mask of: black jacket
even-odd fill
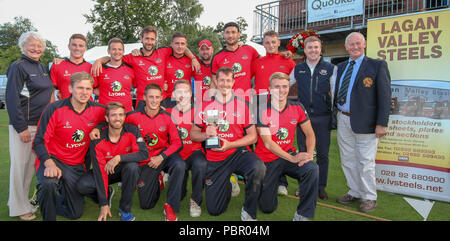
[[[22,54],[21,58],[11,64],[8,69],[7,74],[8,80],[6,90],[6,104],[9,116],[10,123],[18,133],[22,132],[28,128],[28,125],[37,125],[41,115],[46,106],[49,104],[52,92],[54,87],[51,81],[48,69],[47,69],[38,61],[33,60]]]

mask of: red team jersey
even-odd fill
[[[124,124],[120,139],[115,144],[110,140],[108,134],[108,128],[103,129],[100,135],[100,139],[92,141],[91,147],[90,147],[93,169],[93,173],[95,177],[97,187],[97,191],[99,199],[99,203],[105,203],[107,199],[108,187],[109,184],[108,179],[108,174],[105,169],[106,164],[114,157],[117,155],[121,156],[121,163],[143,160],[148,158],[148,151],[138,128],[134,125],[128,124]]]
[[[222,103],[216,100],[208,100],[203,102],[201,111],[205,112],[208,110],[218,110],[219,112],[225,111],[226,113],[225,119],[223,118],[224,114],[220,113],[220,117],[218,117],[224,121],[219,121],[217,133],[219,138],[225,139],[232,142],[243,137],[246,129],[253,125],[253,118],[250,111],[248,102],[238,97],[234,96],[226,103]],[[208,161],[222,161],[236,151],[236,147],[223,152],[217,152],[210,149],[206,149],[206,157]],[[198,112],[194,117],[194,123],[200,128],[206,128],[205,123],[201,119]]]
[[[128,113],[125,122],[136,125],[140,130],[149,151],[149,157],[147,160],[140,162],[141,166],[149,163],[151,157],[161,154],[165,158],[178,151],[182,148],[182,143],[176,126],[170,114],[164,110],[160,110],[155,116],[151,117],[146,114],[144,110],[140,111],[135,111]]]
[[[92,64],[89,63],[83,60],[83,62],[79,64],[76,64],[72,62],[67,58],[59,64],[53,64],[50,71],[51,79],[55,87],[60,91],[61,95],[61,99],[67,98],[71,95],[69,91],[70,81],[71,75],[78,72],[85,72],[90,73],[91,71]]]
[[[257,127],[268,127],[272,136],[272,140],[280,146],[285,152],[291,151],[295,152],[296,150],[293,144],[295,137],[296,126],[310,120],[302,105],[298,102],[288,100],[285,108],[280,112],[270,107],[270,100],[269,98],[267,106],[260,107],[258,115]],[[258,134],[258,139],[254,153],[264,162],[270,162],[280,158],[266,148],[260,136]]]
[[[224,48],[215,55],[214,56],[212,62],[212,69],[211,71],[214,76],[219,68],[225,66],[229,67],[233,69],[234,75],[235,83],[233,87],[237,96],[242,97],[245,92],[251,89],[251,63],[259,57],[258,53],[253,47],[246,45],[240,47],[234,51],[230,51]]]
[[[195,108],[192,107],[188,110],[184,112],[179,111],[175,106],[171,108],[167,108],[166,111],[171,114],[172,117],[177,125],[179,134],[181,139],[183,143],[183,147],[179,153],[181,157],[185,160],[190,156],[191,156],[194,151],[198,150],[202,150],[201,142],[192,142],[190,135],[194,119],[194,116],[196,112]]]
[[[67,98],[53,103],[48,106],[42,115],[39,123],[37,127],[37,131],[33,147],[38,158],[36,162],[36,167],[39,167],[39,161],[43,162],[51,157],[55,158],[64,163],[70,165],[79,165],[84,163],[86,154],[90,144],[90,140],[89,135],[92,129],[100,123],[105,121],[105,107],[90,100],[82,113],[75,112],[69,98]]]
[[[126,112],[132,111],[132,106],[131,87],[136,86],[133,68],[126,64],[122,63],[123,64],[116,68],[107,65],[103,65],[103,71],[98,76],[94,78],[95,80],[94,88],[99,88],[99,103],[105,105],[111,102],[118,102],[122,103],[125,107]]]
[[[200,102],[204,100],[209,99],[209,96],[204,95],[210,87],[211,81],[212,81],[211,76],[211,65],[208,65],[204,63],[201,59],[196,56],[196,57],[200,64],[200,72],[198,72],[198,73],[194,71],[194,77],[195,83],[194,81],[195,91],[195,97],[198,102]]]
[[[155,49],[150,56],[134,56],[131,54],[125,55],[122,60],[133,67],[135,75],[136,80],[137,96],[137,101],[143,100],[144,91],[146,86],[151,83],[156,83],[163,89],[165,74],[165,66],[167,58],[172,54],[172,47],[162,47],[164,48]],[[163,98],[165,97],[165,93],[163,90]]]
[[[172,97],[173,88],[176,81],[181,79],[188,80],[191,84],[191,79],[193,74],[191,62],[192,62],[191,59],[186,56],[184,56],[180,58],[176,58],[176,57],[172,55],[168,57],[166,64],[165,75],[165,79],[168,85],[168,88],[166,92],[167,97],[170,98]]]
[[[289,75],[296,64],[291,58],[287,59],[279,54],[268,54],[267,55],[254,61],[253,61],[251,70],[252,74],[255,78],[255,85],[254,87],[257,94],[267,93],[269,88],[269,80],[271,75],[276,72],[281,72]]]

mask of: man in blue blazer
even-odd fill
[[[335,86],[334,107],[337,112],[337,137],[343,171],[346,178],[349,189],[348,193],[338,198],[337,202],[345,204],[361,201],[360,211],[369,212],[375,210],[377,196],[375,178],[375,159],[377,151],[378,138],[386,135],[391,101],[390,76],[386,62],[382,60],[376,60],[365,56],[366,41],[363,35],[357,32],[351,32],[345,40],[345,47],[350,56],[349,60],[339,64]]]

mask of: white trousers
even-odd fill
[[[9,215],[12,217],[18,216],[36,211],[30,203],[29,198],[30,185],[35,172],[35,167],[34,167],[36,155],[32,149],[32,145],[36,132],[36,126],[28,126],[31,136],[31,141],[27,143],[23,143],[20,139],[19,135],[12,125],[9,125],[9,139],[10,165],[10,174],[9,197],[8,203],[9,209]]]
[[[337,117],[337,138],[340,154],[342,168],[347,181],[347,185],[350,189],[348,194],[354,197],[369,200],[376,200],[377,198],[375,175],[375,161],[377,150],[378,138],[376,138],[375,134],[357,134],[352,131],[350,121],[350,117],[338,112]]]

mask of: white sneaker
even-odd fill
[[[278,188],[278,195],[284,195],[284,196],[288,195],[288,191],[286,187],[282,185],[279,185]]]
[[[251,215],[248,214],[244,209],[245,208],[242,208],[241,215],[241,221],[257,221],[257,219],[252,218]]]
[[[297,212],[297,210],[294,215],[293,221],[310,221],[310,219],[301,215],[300,216]]]
[[[193,217],[199,217],[201,214],[201,208],[191,197],[190,202],[190,216]]]
[[[231,196],[234,197],[238,196],[240,192],[240,188],[238,182],[238,178],[236,174],[232,174],[231,178],[230,176],[230,181],[232,185],[232,191]]]

